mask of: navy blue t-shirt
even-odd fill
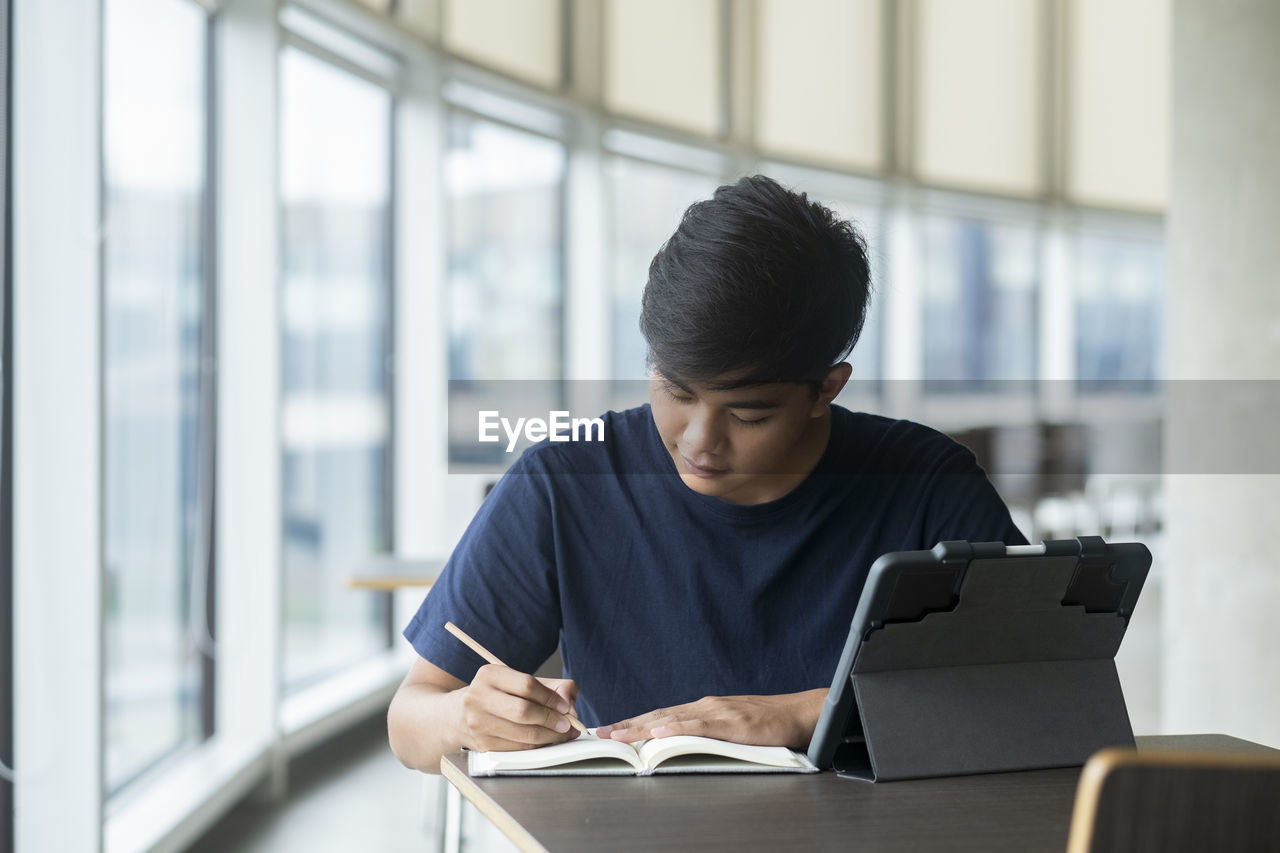
[[[923,425],[833,407],[829,444],[811,475],[784,497],[760,505],[739,505],[696,493],[682,483],[646,406],[607,414],[604,442],[544,442],[527,450],[487,496],[405,634],[420,656],[467,683],[484,662],[442,628],[451,619],[512,667],[531,673],[560,645],[566,675],[579,683],[578,715],[591,726],[714,695],[779,694],[829,686],[869,567],[884,552],[927,549],[944,540],[1026,542],[971,452],[944,435]]]

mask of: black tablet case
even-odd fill
[[[808,755],[818,767],[833,767],[843,776],[876,781],[1080,765],[1098,748],[1135,743],[1113,660],[1152,559],[1145,546],[1135,543],[1107,545],[1100,537],[1046,542],[1043,556],[1006,556],[1003,543],[945,542],[931,551],[886,554],[873,566],[864,595],[873,597],[856,618],[821,721]]]

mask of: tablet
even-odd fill
[[[1099,536],[1021,546],[996,543],[942,542],[931,550],[887,553],[872,565],[807,754],[815,765],[869,780],[1081,764],[1098,745],[1132,744],[1132,735],[1114,667],[1114,657],[1143,585],[1152,557],[1142,543],[1105,543]]]

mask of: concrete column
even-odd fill
[[[1163,726],[1169,732],[1222,732],[1280,747],[1280,472],[1275,449],[1280,439],[1280,257],[1280,50],[1280,4],[1270,0],[1174,0],[1172,70],[1173,75],[1172,178],[1168,216],[1169,280],[1165,342],[1170,382],[1165,455],[1168,538],[1164,588]]]

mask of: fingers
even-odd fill
[[[575,681],[568,679],[539,678],[538,680],[555,691],[570,703],[570,708],[567,713],[574,728],[584,734],[590,734],[578,717],[575,704],[579,689]]]
[[[495,716],[477,716],[470,721],[473,733],[472,748],[485,751],[500,751],[528,749],[574,739],[577,733],[567,728],[565,732],[558,732],[539,726],[518,724]]]
[[[488,734],[481,738],[473,748],[478,751],[491,752],[521,751],[537,747],[544,744],[532,744],[519,740],[513,740],[497,736],[492,734]]]
[[[546,684],[542,680],[506,667],[491,664],[480,668],[472,684],[482,684],[508,694],[561,713],[566,713],[570,706],[570,699]]]
[[[576,716],[576,700],[579,692],[577,683],[570,679],[562,679],[538,678],[539,682],[559,695],[569,706],[568,714]]]
[[[463,696],[463,723],[470,737],[468,745],[474,749],[490,751],[522,749],[570,740],[577,736],[565,715],[571,710],[571,697],[576,697],[576,684],[558,685],[558,690],[529,675],[502,666],[488,665],[481,668]]]
[[[654,727],[676,722],[681,709],[688,706],[678,706],[674,708],[658,709],[639,716],[609,725],[598,727],[596,732],[598,737],[630,743],[658,736],[653,733]]]
[[[579,692],[578,684],[573,679],[549,678],[538,678],[539,682],[558,693],[571,704],[575,702]]]
[[[613,727],[608,734],[601,734],[597,729],[597,736],[627,743],[632,743],[654,737],[648,727],[624,726]]]
[[[597,729],[597,736],[630,743],[652,738],[660,738],[678,735],[693,735],[745,742],[751,736],[749,715],[742,714],[740,697],[705,697],[697,701],[654,711]]]
[[[635,723],[631,720],[626,720],[615,723],[597,727],[596,732],[598,737],[606,739],[622,739],[618,736],[627,734],[633,727]]]
[[[693,735],[746,744],[781,745],[801,749],[810,740],[827,691],[822,688],[798,693],[760,696],[708,696],[694,702],[662,709],[598,728],[597,736],[630,743],[649,738],[660,738],[678,735]]]

